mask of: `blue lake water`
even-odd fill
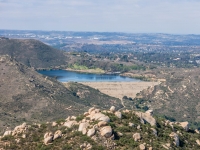
[[[38,71],[38,72],[44,75],[52,77],[56,77],[58,81],[63,82],[67,82],[71,81],[76,82],[140,82],[140,80],[132,78],[119,76],[120,75],[108,74],[96,74],[82,73],[70,71],[62,70],[47,70],[43,71]]]

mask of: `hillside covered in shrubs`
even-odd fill
[[[120,150],[143,150],[178,149],[182,150],[185,149],[190,150],[200,149],[200,135],[198,130],[191,130],[189,126],[188,122],[171,122],[162,118],[157,118],[152,115],[153,111],[149,110],[145,112],[130,111],[130,110],[117,111],[113,105],[109,110],[101,110],[93,107],[83,114],[78,116],[69,116],[65,119],[61,119],[54,122],[49,122],[42,124],[28,124],[24,123],[21,125],[17,126],[13,129],[7,129],[1,137],[0,144],[0,149],[34,149],[45,150],[49,149],[68,150],[93,150],[115,149]]]

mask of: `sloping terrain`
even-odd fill
[[[83,114],[78,116],[71,116],[66,119],[59,120],[52,122],[41,124],[28,124],[24,123],[4,132],[0,138],[0,149],[6,149],[29,150],[29,149],[38,150],[170,150],[196,150],[200,149],[200,135],[198,130],[190,130],[188,122],[171,122],[162,118],[156,118],[148,111],[145,113],[127,110],[121,112],[112,107],[108,110],[104,110],[96,109],[93,107]],[[141,117],[141,115],[145,116],[147,117]]]
[[[83,104],[87,106],[97,106],[103,108],[107,108],[107,109],[112,105],[116,106],[118,109],[123,107],[120,100],[116,98],[110,96],[103,93],[102,93],[97,89],[92,88],[83,84],[82,84],[75,82],[70,82],[68,83],[64,83],[64,84],[73,94],[74,95],[78,97],[78,99],[74,100],[78,103]]]
[[[71,91],[66,88],[63,84],[52,78],[46,77],[38,73],[32,69],[16,61],[9,56],[0,56],[0,119],[0,127],[12,126],[19,122],[24,121],[44,121],[48,121],[54,119],[58,119],[64,117],[67,115],[79,114],[83,112],[87,107],[95,104],[96,99],[92,99],[95,97],[90,97],[92,93],[88,93],[86,99],[83,97],[79,97]],[[103,103],[96,103],[96,106],[100,108],[105,108],[110,107],[110,105],[114,105],[118,108],[122,107],[119,99],[112,98],[108,96],[97,91],[95,94],[98,99],[99,100],[104,98],[105,95],[106,99],[106,105]],[[95,101],[91,104],[86,100]],[[81,100],[86,102],[86,103],[81,103]]]
[[[14,58],[18,61],[30,67],[39,68],[54,68],[61,65],[65,65],[66,63],[66,58],[62,51],[55,49],[39,41],[31,39],[14,39],[0,38],[0,55],[5,55],[7,54]]]
[[[199,67],[194,69],[177,69],[173,71],[169,71],[166,73],[162,73],[165,77],[166,81],[161,84],[143,91],[139,95],[144,98],[136,99],[134,100],[136,103],[139,102],[141,103],[137,103],[142,106],[147,105],[150,109],[154,109],[156,113],[160,115],[164,115],[173,119],[180,121],[186,120],[190,121],[194,123],[196,122],[200,122],[200,78],[199,73],[200,75],[200,71]]]

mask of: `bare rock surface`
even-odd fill
[[[110,126],[106,126],[100,129],[101,136],[103,136],[107,138],[111,137],[112,133],[112,128]]]
[[[70,128],[74,125],[78,123],[75,121],[68,121],[64,123],[64,127],[65,125],[66,127]]]
[[[52,142],[53,142],[53,136],[54,136],[52,132],[47,132],[46,134],[45,132],[44,139],[44,144],[46,145]]]
[[[137,112],[134,113],[139,117],[143,119],[147,122],[152,126],[156,126],[156,122],[155,118],[153,118],[151,114],[147,113]]]
[[[92,128],[88,130],[87,135],[87,136],[91,137],[96,134],[94,133],[96,132],[94,128]]]
[[[187,132],[189,129],[189,122],[179,122],[180,126],[183,127],[183,130],[184,128]]]
[[[134,141],[138,141],[141,140],[141,136],[140,133],[137,133],[133,134],[133,137]]]
[[[57,140],[55,139],[61,138],[62,134],[63,133],[59,130],[58,130],[54,133],[53,140]]]
[[[119,118],[120,120],[122,117],[122,113],[118,111],[116,113],[115,111],[115,116]]]
[[[174,132],[172,132],[169,136],[173,138],[174,140],[174,142],[175,146],[179,147],[180,143],[178,134]]]
[[[115,106],[111,106],[110,111],[114,113],[115,111]]]
[[[85,122],[81,123],[79,125],[78,131],[83,131],[85,128],[86,130],[89,125],[89,123]]]
[[[140,144],[139,147],[140,150],[145,150],[146,149],[144,144]]]

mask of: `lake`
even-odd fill
[[[70,71],[64,70],[40,70],[38,72],[44,75],[52,77],[56,77],[58,81],[63,82],[71,82],[69,81],[78,82],[140,82],[140,80],[132,78],[120,76],[121,75],[109,74],[97,74],[83,73]]]

